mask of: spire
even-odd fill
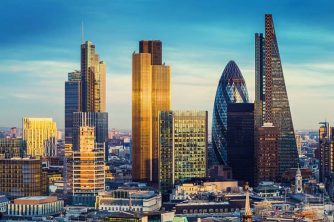
[[[81,26],[81,30],[82,34],[81,32],[82,36],[82,44],[84,44],[84,25],[83,20]]]
[[[242,222],[252,222],[252,212],[250,206],[249,187],[247,182],[245,186],[246,194],[245,207],[245,211],[242,217]]]

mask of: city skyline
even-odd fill
[[[89,3],[78,6],[52,1],[41,2],[37,5],[25,5],[22,0],[4,3],[5,11],[1,9],[3,19],[15,10],[22,13],[21,19],[28,18],[35,26],[30,26],[13,17],[7,25],[8,20],[4,19],[0,24],[8,29],[0,38],[4,46],[3,53],[0,57],[0,76],[1,86],[0,101],[4,108],[0,112],[1,119],[0,126],[8,127],[15,126],[20,127],[22,116],[53,117],[60,129],[64,129],[64,82],[68,73],[80,68],[81,22],[84,22],[85,40],[93,41],[107,66],[107,109],[110,117],[109,128],[131,129],[131,53],[137,50],[137,41],[144,39],[158,39],[163,42],[164,52],[164,60],[171,66],[172,80],[172,110],[186,109],[209,110],[209,126],[211,126],[212,110],[217,83],[226,63],[230,60],[235,60],[244,76],[249,92],[250,102],[254,101],[255,76],[254,53],[254,33],[262,28],[264,13],[273,13],[280,49],[286,85],[288,91],[293,122],[296,129],[312,128],[316,129],[319,121],[326,119],[331,122],[334,118],[330,101],[334,99],[330,94],[331,83],[334,78],[330,74],[334,72],[334,67],[330,62],[334,57],[332,52],[333,34],[330,30],[330,22],[333,17],[330,8],[334,5],[328,1],[320,3],[305,3],[305,6],[287,1],[276,3],[251,3],[262,7],[253,7],[247,11],[247,2],[242,8],[236,3],[214,1],[209,6],[203,1],[197,1],[186,16],[180,14],[187,6],[186,1],[182,2],[172,11],[165,0],[156,4],[149,4],[153,1],[134,1],[133,7],[120,1],[108,2],[104,7],[98,6],[89,9]],[[33,11],[41,10],[39,17],[27,15],[29,8]],[[306,17],[315,9],[322,10],[322,15]],[[155,24],[160,24],[150,30],[144,29]],[[167,6],[166,12],[162,10],[162,16],[157,12]],[[130,19],[139,18],[132,24]],[[139,9],[143,9],[144,14],[139,13]],[[202,12],[209,9],[212,13]],[[296,9],[289,8],[298,5]],[[153,10],[154,13],[144,13]],[[240,9],[234,14],[235,9]],[[141,31],[140,24],[144,27]]]

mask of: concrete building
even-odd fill
[[[136,188],[123,187],[116,190],[109,192],[104,192],[100,193],[97,197],[96,203],[96,207],[100,210],[105,210],[109,212],[134,211],[132,212],[149,212],[158,211],[161,206],[161,194],[153,190],[151,190]]]
[[[27,219],[38,217],[44,217],[48,216],[59,215],[63,210],[64,205],[64,201],[62,200],[58,200],[57,197],[51,196],[37,196],[33,197],[27,197],[19,198],[14,200],[13,203],[9,203],[7,207],[7,217],[14,217],[18,218]]]

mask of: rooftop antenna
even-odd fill
[[[81,30],[82,34],[81,32],[82,36],[82,44],[84,44],[84,25],[83,20],[81,26]]]

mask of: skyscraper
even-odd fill
[[[106,144],[106,143],[108,139],[108,113],[106,112],[76,112],[74,113],[73,114],[73,144],[72,148],[74,152],[75,151],[79,150],[80,142],[79,132],[81,127],[93,127],[95,132],[94,133],[95,142],[97,143],[101,143]],[[105,153],[105,160],[108,161],[108,154],[107,145],[104,147],[106,148]]]
[[[265,14],[265,37],[261,34],[255,34],[255,69],[256,76],[255,113],[255,127],[260,127],[266,123],[273,123],[273,126],[277,127],[278,133],[278,145],[279,175],[281,175],[288,169],[297,167],[298,157],[294,132],[290,109],[285,83],[283,73],[279,51],[275,31],[272,16],[271,14]]]
[[[331,146],[331,134],[332,134],[330,126],[328,122],[323,122],[319,124],[322,124],[320,128],[319,129],[319,148],[320,158],[319,175],[319,179],[321,182],[325,182],[325,178],[330,176],[333,171],[334,171],[333,167],[333,150]]]
[[[72,161],[70,162],[72,165],[72,181],[71,179],[72,187],[72,204],[77,205],[91,206],[95,206],[95,198],[98,193],[105,190],[105,182],[104,159],[104,143],[95,143],[95,131],[93,127],[80,127],[78,134],[79,140],[79,145],[78,150],[72,152]]]
[[[81,94],[82,92],[81,100],[82,104],[81,107],[83,112],[105,112],[106,108],[106,67],[102,60],[101,62],[99,56],[96,52],[95,46],[92,42],[87,41],[81,45]]]
[[[23,130],[23,139],[26,143],[27,155],[33,157],[37,156],[41,157],[48,156],[56,156],[57,152],[56,140],[57,134],[57,130],[56,123],[50,118],[36,118],[24,117],[22,126]]]
[[[75,72],[68,73],[68,81],[65,82],[65,143],[67,144],[71,144],[72,142],[72,137],[73,117],[73,113],[76,112],[80,112],[81,110],[81,75],[80,71],[73,71]]]
[[[232,169],[232,173],[235,179],[239,181],[249,182],[253,187],[254,183],[254,172],[255,166],[254,156],[255,158],[254,149],[254,103],[229,103],[227,110],[227,163]]]
[[[227,164],[227,153],[226,149],[227,147],[226,143],[227,129],[227,108],[228,104],[233,103],[246,103],[249,101],[248,94],[245,81],[237,65],[234,61],[230,61],[226,66],[223,72],[219,81],[215,98],[213,113],[212,128],[212,148],[215,152],[215,156],[219,164]]]
[[[140,51],[132,55],[132,145],[132,163],[133,169],[132,173],[134,181],[135,180],[158,182],[159,169],[158,164],[159,151],[158,132],[158,119],[160,111],[170,111],[170,67],[162,64],[162,46],[161,41],[156,40],[150,41],[144,41],[140,41],[139,45]]]
[[[159,186],[163,192],[167,191],[173,188],[174,184],[180,182],[193,178],[201,178],[206,177],[208,132],[208,111],[169,111],[167,112],[161,112],[159,120],[160,149]]]

